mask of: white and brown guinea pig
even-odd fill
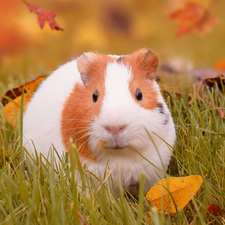
[[[123,187],[136,194],[132,187],[139,182],[141,171],[146,174],[146,192],[159,180],[165,175],[159,170],[167,170],[173,150],[166,143],[173,147],[176,135],[173,120],[166,104],[160,92],[160,88],[154,78],[158,64],[158,56],[150,50],[142,49],[130,55],[103,55],[90,52],[84,53],[76,59],[61,66],[42,83],[29,104],[24,116],[24,142],[25,148],[34,155],[33,141],[38,154],[42,153],[46,158],[50,147],[53,144],[60,156],[65,151],[69,150],[69,141],[75,133],[77,147],[83,145],[79,152],[81,163],[87,167],[90,171],[98,176],[104,174],[107,161],[109,167],[112,171],[112,176],[116,189],[118,177],[117,171],[119,171]],[[158,153],[150,138],[149,133],[157,147]]]

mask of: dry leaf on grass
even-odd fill
[[[42,81],[46,79],[46,76],[42,75],[34,77],[32,80],[31,80],[20,86],[11,90],[9,90],[4,94],[2,99],[1,100],[1,101],[4,107],[7,103],[11,102],[9,100],[9,99],[12,100],[16,98],[21,95],[23,90],[23,86],[25,85],[24,89],[24,93],[31,93],[35,92],[38,86]]]
[[[14,127],[16,126],[20,113],[21,105],[22,94],[23,88],[24,86],[24,98],[23,111],[25,111],[28,103],[29,103],[31,96],[32,98],[32,93],[34,93],[41,82],[46,79],[46,76],[38,76],[36,77],[30,81],[12,90],[7,91],[1,101],[4,107],[4,114],[7,121],[10,124]]]
[[[173,177],[167,178],[160,180],[157,184],[153,186],[147,194],[145,199],[151,202],[153,206],[157,207],[158,211],[163,214],[174,213],[183,209],[188,203],[196,193],[199,189],[203,181],[201,176],[197,175],[190,175],[192,176],[184,177]]]
[[[20,115],[21,104],[21,100],[22,96],[19,96],[11,102],[10,102],[4,106],[4,114],[6,119],[8,123],[14,127],[17,125],[18,118]],[[24,98],[23,111],[25,111],[28,103],[30,101],[31,95],[28,93],[24,93]]]
[[[209,78],[207,78],[203,80],[200,82],[196,92],[197,95],[199,93],[203,85],[203,84],[209,86],[209,88],[215,87],[214,86],[216,82],[220,90],[223,90],[224,93],[225,90],[222,89],[224,89],[225,83],[225,78],[222,74],[220,75],[215,77]],[[221,120],[222,119],[225,117],[225,115],[222,109],[221,109],[217,106],[211,102],[204,99],[205,102],[213,107],[219,112]],[[189,100],[188,105],[191,105],[193,101],[193,96],[190,101]]]

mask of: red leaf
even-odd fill
[[[211,214],[215,216],[224,214],[225,212],[225,210],[220,207],[219,205],[215,204],[211,204],[207,209]]]
[[[170,18],[179,21],[178,32],[177,30],[177,35],[180,36],[187,34],[193,31],[197,31],[201,36],[203,36],[209,32],[213,26],[219,22],[218,18],[210,14],[210,12],[202,5],[192,2],[187,2],[184,8],[176,11],[170,15]]]
[[[46,22],[49,23],[50,28],[52,29],[59,30],[64,31],[62,30],[65,30],[58,26],[57,22],[55,21],[55,17],[57,14],[55,12],[47,10],[44,10],[40,8],[40,5],[34,4],[29,3],[24,0],[23,0],[24,2],[27,6],[30,12],[32,12],[36,14],[38,18],[38,23],[42,30]]]

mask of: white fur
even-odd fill
[[[115,62],[108,64],[106,71],[105,88],[105,93],[100,114],[91,125],[91,132],[88,141],[92,151],[96,157],[97,161],[82,159],[89,170],[97,175],[104,176],[105,168],[107,161],[109,169],[113,169],[112,176],[116,189],[118,188],[117,182],[119,173],[124,187],[134,194],[137,194],[137,189],[130,187],[139,182],[141,172],[146,173],[146,191],[164,176],[162,171],[166,171],[173,151],[161,140],[156,136],[153,132],[163,139],[167,143],[173,147],[176,135],[173,121],[167,106],[162,97],[159,90],[159,86],[154,81],[154,87],[159,93],[158,101],[163,104],[165,114],[160,113],[157,107],[153,110],[148,110],[141,107],[132,97],[129,88],[129,81],[132,76],[132,71],[122,64]],[[52,143],[61,156],[65,150],[60,129],[61,114],[63,109],[63,105],[74,87],[75,83],[82,83],[77,67],[76,61],[74,60],[62,66],[44,81],[29,104],[24,116],[24,144],[26,148],[30,153],[34,154],[34,148],[31,142],[33,140],[37,152],[46,156]],[[105,126],[116,126],[118,125],[126,125],[125,130],[117,135],[112,135],[106,131]],[[98,147],[98,141],[109,141],[110,147],[102,149]],[[158,150],[154,146],[149,136],[150,134]],[[124,148],[121,150],[115,150],[111,148],[116,147]],[[164,122],[168,117],[168,123],[164,126]],[[142,156],[137,153],[138,151]]]
[[[48,156],[49,149],[52,145],[52,143],[57,150],[60,156],[65,151],[65,147],[62,141],[61,133],[60,128],[61,114],[65,100],[66,100],[74,87],[75,83],[82,83],[80,75],[77,68],[77,64],[75,60],[74,60],[60,67],[47,78],[40,86],[29,104],[24,116],[23,121],[23,126],[24,136],[23,143],[25,147],[31,154],[35,155],[34,147],[32,141],[33,141],[38,154],[41,153],[46,157]]]
[[[86,161],[89,170],[102,176],[105,172],[106,161],[110,170],[113,169],[112,176],[115,185],[118,179],[117,170],[119,172],[123,186],[136,195],[138,190],[130,187],[139,182],[141,172],[144,172],[146,176],[146,192],[159,180],[165,176],[161,171],[166,171],[173,151],[164,143],[166,142],[173,147],[175,139],[175,130],[173,121],[169,111],[161,95],[158,96],[158,101],[163,104],[165,114],[160,114],[159,109],[149,110],[143,108],[132,98],[128,85],[132,75],[130,70],[122,64],[115,63],[108,64],[106,75],[105,86],[106,91],[102,106],[101,114],[96,118],[92,125],[92,131],[90,135],[89,142],[92,149],[99,158],[97,162],[92,162]],[[116,137],[108,133],[104,127],[111,125],[126,125],[126,129]],[[95,147],[99,141],[104,141],[109,139],[113,148],[116,144],[120,147],[129,146],[121,150],[106,149],[102,150],[101,148]],[[158,153],[149,136],[150,134],[153,139],[159,152]],[[163,124],[167,113],[168,121],[167,125]],[[154,87],[160,94],[158,85],[154,83]],[[164,142],[154,135],[156,134],[166,141]],[[149,163],[146,159],[150,161],[154,166]],[[138,151],[142,156],[137,153]]]

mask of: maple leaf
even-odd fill
[[[55,18],[57,14],[54,12],[49,10],[45,10],[41,9],[40,5],[34,4],[29,3],[24,0],[23,1],[27,6],[30,12],[32,12],[36,14],[37,16],[39,26],[40,26],[42,30],[46,21],[49,25],[51,29],[60,30],[62,31],[65,30],[60,27],[59,26],[55,20]]]
[[[206,9],[203,5],[192,2],[187,2],[184,8],[176,11],[171,14],[170,13],[170,18],[179,21],[178,31],[177,32],[177,36],[181,36],[189,33],[193,31],[197,31],[201,36],[203,36],[209,32],[210,32],[212,28],[215,24],[219,23],[219,19],[211,14],[210,13],[207,8]]]

